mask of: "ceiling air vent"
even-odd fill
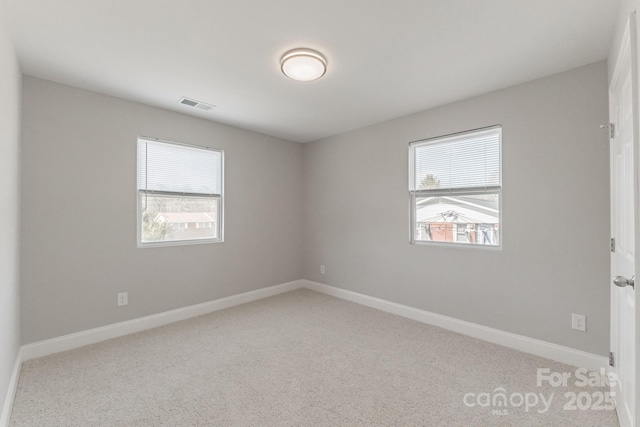
[[[179,103],[187,106],[196,108],[207,111],[210,110],[216,106],[184,97],[179,100]]]

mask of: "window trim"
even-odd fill
[[[489,126],[412,141],[408,144],[409,148],[408,152],[409,204],[410,209],[409,222],[409,243],[413,245],[459,248],[477,250],[502,251],[504,239],[503,214],[503,172],[502,162],[503,158],[502,135],[502,124]],[[499,162],[500,186],[461,188],[448,188],[424,190],[415,190],[415,146],[444,139],[493,130],[498,128],[500,133],[499,144]],[[438,196],[446,195],[451,196],[463,196],[475,194],[498,194],[498,216],[499,220],[498,237],[499,245],[489,245],[439,241],[417,240],[415,234],[416,199],[419,197]]]
[[[219,243],[224,243],[224,195],[225,159],[224,150],[211,147],[183,143],[139,135],[136,139],[135,149],[136,151],[136,177],[135,181],[136,203],[136,228],[137,248],[165,247]],[[138,189],[138,145],[141,140],[144,141],[156,142],[181,146],[197,149],[213,151],[220,153],[220,194],[189,193],[181,192],[143,191]],[[142,195],[145,193],[150,194],[172,196],[201,197],[210,197],[217,200],[218,208],[218,216],[219,220],[217,226],[218,238],[196,239],[191,239],[170,241],[152,242],[142,242],[141,203]]]

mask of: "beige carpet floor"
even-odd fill
[[[10,426],[618,426],[615,412],[595,403],[608,388],[576,385],[574,368],[307,290],[299,290],[144,332],[26,362],[22,368]],[[566,387],[551,387],[547,381],[537,386],[536,368],[573,374]],[[499,399],[491,403],[502,391],[508,398],[505,406]],[[577,398],[572,410],[572,392]],[[541,398],[550,403],[547,411]]]

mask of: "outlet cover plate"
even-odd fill
[[[584,332],[586,332],[586,316],[584,315],[572,313],[572,329]]]
[[[123,306],[128,305],[128,292],[124,292],[122,293],[118,293],[117,296],[117,305],[119,306]]]

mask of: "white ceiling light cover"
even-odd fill
[[[301,81],[311,81],[321,78],[326,72],[327,62],[323,55],[316,51],[311,49],[301,48],[291,50],[284,54],[281,60],[281,70],[286,76],[294,80]]]

